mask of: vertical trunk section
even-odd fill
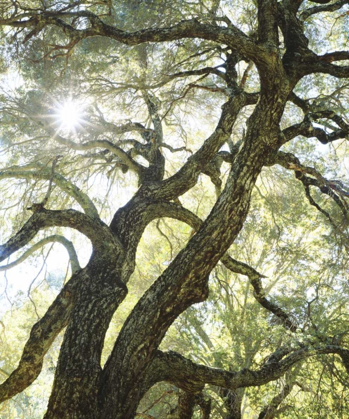
[[[120,273],[118,269],[105,268],[106,260],[93,259],[90,267],[86,269],[84,281],[81,281],[77,291],[77,298],[65,334],[60,353],[52,392],[46,414],[44,419],[70,419],[74,418],[95,419],[100,417],[99,408],[97,402],[97,396],[101,370],[100,359],[103,348],[105,335],[112,317],[118,305],[126,295],[126,287],[121,287],[118,280]]]
[[[100,395],[100,401],[103,407],[102,418],[117,418],[128,419],[133,418],[138,404],[142,396],[142,385],[147,373],[147,368],[166,332],[175,319],[192,304],[206,300],[208,293],[208,275],[239,233],[248,213],[252,190],[265,162],[277,147],[278,141],[278,123],[282,113],[284,101],[279,100],[277,93],[269,92],[269,99],[274,106],[264,106],[267,99],[262,100],[251,117],[244,145],[236,159],[225,188],[207,219],[199,230],[160,277],[145,294],[138,303],[124,325],[103,373]],[[285,92],[285,100],[289,92]]]

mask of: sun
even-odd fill
[[[56,113],[60,127],[65,131],[69,132],[74,131],[81,125],[82,121],[82,106],[78,102],[71,100],[67,100],[67,101],[59,105]]]

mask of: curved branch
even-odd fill
[[[290,101],[303,110],[304,114],[308,113],[309,109],[309,105],[307,101],[303,99],[298,96],[292,91],[289,95],[288,100]]]
[[[349,51],[335,51],[333,52],[327,53],[321,56],[319,56],[319,58],[321,61],[328,62],[330,63],[334,61],[349,60]]]
[[[324,56],[318,56],[313,53],[308,55],[307,59],[304,59],[304,65],[300,64],[299,68],[304,76],[309,74],[318,73],[328,74],[335,77],[340,78],[349,78],[349,66],[341,66],[335,65],[330,62],[324,61]],[[336,53],[330,53],[333,55]]]
[[[251,94],[251,95],[241,92],[228,100],[222,107],[222,114],[215,130],[205,141],[198,151],[191,156],[178,172],[161,183],[157,192],[156,196],[161,199],[174,199],[183,194],[188,190],[195,185],[197,178],[204,168],[215,156],[223,145],[229,139],[233,127],[241,109],[248,105],[255,104],[258,99],[258,95]]]
[[[110,132],[114,134],[119,135],[130,132],[135,132],[133,131],[140,132],[147,131],[147,129],[140,124],[136,122],[131,122],[121,125],[116,125],[112,123],[105,120],[100,110],[97,108],[99,115],[101,123],[97,125],[95,123],[88,129],[95,133],[99,133]],[[127,86],[133,88],[133,85]]]
[[[176,148],[173,147],[163,142],[164,143],[161,143],[160,147],[165,148],[166,148],[172,152],[170,153],[177,153],[175,152],[185,151],[190,153],[193,154],[193,152],[185,146],[180,147]]]
[[[221,260],[224,266],[233,272],[247,276],[254,290],[253,294],[255,298],[259,303],[263,307],[274,314],[276,316],[281,319],[283,326],[293,332],[297,331],[297,325],[284,310],[275,303],[271,301],[266,298],[266,293],[263,287],[261,280],[264,276],[259,273],[254,269],[248,265],[242,262],[234,260],[229,255],[225,255]]]
[[[0,403],[11,398],[25,389],[37,378],[41,371],[44,357],[54,340],[67,324],[72,309],[74,296],[74,289],[76,284],[83,279],[84,271],[80,270],[74,274],[56,298],[49,308],[46,313],[32,328],[29,338],[24,347],[22,355],[18,366],[4,382],[0,386]]]
[[[74,273],[81,269],[75,249],[73,243],[67,239],[63,236],[59,235],[52,235],[41,240],[34,245],[22,255],[15,261],[6,265],[0,267],[0,272],[10,269],[18,265],[26,259],[37,250],[44,246],[45,244],[53,242],[57,242],[62,244],[66,249],[68,253],[70,261],[72,273]]]
[[[323,144],[327,144],[335,141],[340,139],[344,139],[349,137],[349,126],[344,122],[342,118],[330,111],[327,112],[333,116],[327,117],[336,123],[340,128],[330,133],[328,133],[324,130],[318,127],[314,127],[311,123],[311,119],[318,119],[326,117],[314,114],[307,115],[305,119],[300,123],[295,124],[287,128],[282,131],[282,143],[285,143],[291,140],[300,135],[309,138],[316,138]]]
[[[290,350],[284,351],[275,357],[271,356],[267,362],[258,370],[252,370],[245,368],[237,372],[232,372],[195,363],[179,354],[174,352],[165,352],[157,351],[156,356],[149,370],[154,382],[167,381],[186,391],[190,391],[195,386],[209,384],[232,390],[243,387],[259,386],[275,380],[281,377],[294,365],[300,361],[321,354],[338,354],[346,363],[349,358],[349,351],[341,347],[334,345],[325,345],[323,346],[315,346],[303,347],[297,350]]]
[[[227,79],[226,74],[217,69],[223,65],[220,65],[216,67],[205,67],[198,69],[194,70],[182,71],[176,73],[170,74],[165,76],[163,80],[153,84],[140,83],[136,84],[132,84],[128,83],[122,85],[122,87],[132,89],[141,89],[145,90],[149,89],[156,89],[162,87],[173,80],[179,78],[183,78],[193,76],[197,76],[204,75],[213,74],[225,80]]]
[[[201,24],[197,19],[182,21],[172,27],[156,29],[153,28],[145,29],[131,33],[126,32],[103,22],[96,14],[86,10],[80,11],[63,12],[59,11],[49,12],[34,11],[21,14],[5,19],[0,19],[0,25],[5,25],[20,28],[33,28],[38,31],[42,30],[45,26],[52,25],[56,26],[62,29],[66,36],[70,37],[71,41],[76,43],[89,37],[100,36],[105,36],[127,45],[132,46],[149,42],[163,42],[186,38],[201,38],[229,45],[233,50],[238,51],[247,58],[255,61],[266,52],[239,29],[231,24],[227,27],[207,24]],[[76,29],[65,20],[78,18],[83,17],[87,19],[91,26],[84,29]]]
[[[327,4],[331,2],[327,0],[322,1],[320,0],[316,0],[318,1],[313,1],[313,3],[325,4],[322,6],[317,6],[307,9],[306,10],[302,12],[300,16],[302,20],[306,20],[307,19],[311,16],[318,13],[325,12],[330,12],[335,11],[339,9],[348,3],[347,0],[340,0],[330,4]]]
[[[302,165],[298,158],[294,154],[278,151],[275,156],[275,163],[276,163],[286,168],[295,171],[298,179],[301,180],[305,187],[314,186],[334,200],[341,210],[344,216],[347,216],[349,208],[348,205],[344,199],[349,197],[348,188],[339,181],[335,180],[328,180],[324,177],[314,168]],[[325,211],[325,215],[331,220],[331,218]],[[311,177],[304,175],[308,173]]]
[[[137,80],[137,83],[129,83],[113,82],[100,76],[97,80],[108,85],[110,90],[126,89],[145,90],[150,90],[157,89],[178,78],[184,78],[194,76],[199,76],[213,74],[226,81],[227,77],[225,73],[218,69],[224,65],[220,65],[216,67],[208,67],[200,68],[195,70],[181,71],[172,74],[164,75],[164,79],[151,84],[143,80]],[[102,125],[95,127],[91,127],[93,131],[100,132],[110,131],[118,134],[130,131],[139,131],[141,130],[136,128],[137,123],[126,124],[119,127],[105,121],[104,120]],[[125,128],[130,127],[129,130]]]
[[[49,181],[52,177],[53,182],[69,195],[77,201],[89,217],[99,219],[98,211],[89,197],[71,182],[56,172],[52,174],[52,171],[48,168],[44,166],[32,165],[27,165],[29,166],[13,167],[0,172],[0,180],[9,178],[40,179]],[[33,171],[34,168],[38,170]]]
[[[235,260],[226,253],[221,259],[221,261],[226,268],[235,273],[247,276],[254,289],[254,297],[264,308],[271,312],[276,316],[281,319],[282,323],[285,327],[293,332],[297,331],[297,326],[287,313],[275,303],[267,299],[261,280],[264,276],[248,265],[240,261]],[[189,210],[182,206],[174,203],[161,202],[159,203],[155,203],[149,207],[149,216],[153,220],[154,218],[167,217],[181,221],[191,226],[196,232],[203,223],[201,219]]]
[[[90,239],[96,251],[104,249],[111,252],[112,248],[122,249],[122,246],[116,237],[102,221],[91,218],[84,214],[74,210],[54,211],[50,210],[40,209],[33,214],[21,229],[11,238],[4,245],[0,245],[0,262],[4,260],[12,254],[30,242],[41,229],[49,227],[69,227],[79,231]]]

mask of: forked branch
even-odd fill
[[[4,260],[12,254],[30,242],[40,230],[49,227],[69,227],[79,231],[90,239],[95,250],[112,249],[112,248],[122,250],[122,246],[114,234],[112,234],[108,226],[101,222],[91,218],[84,214],[74,210],[54,211],[42,209],[34,213],[19,231],[4,244],[0,246],[0,262]]]

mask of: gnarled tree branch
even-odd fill
[[[30,242],[40,230],[44,228],[57,226],[64,227],[69,227],[79,231],[90,239],[95,250],[122,249],[122,246],[116,237],[104,223],[91,218],[84,214],[74,210],[54,211],[42,209],[34,213],[20,230],[4,244],[0,246],[0,261],[4,260],[12,254]]]
[[[195,363],[179,354],[174,352],[165,352],[157,351],[156,356],[150,368],[149,373],[154,381],[168,381],[185,391],[189,390],[195,386],[209,384],[232,390],[243,387],[259,386],[275,380],[283,376],[292,366],[301,361],[320,354],[337,354],[346,360],[349,356],[349,351],[339,346],[333,345],[321,345],[319,346],[306,346],[293,350],[289,348],[279,353],[275,352],[275,356],[270,356],[267,362],[258,370],[243,369],[237,372],[231,372],[216,368],[209,367]]]

